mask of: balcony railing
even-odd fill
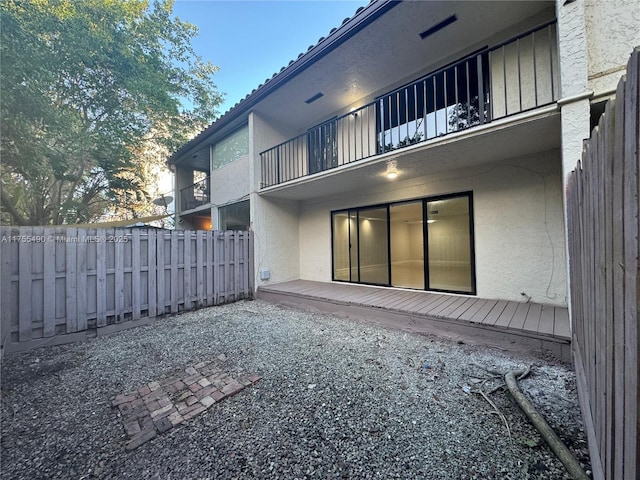
[[[181,207],[181,211],[191,210],[209,203],[210,201],[209,177],[208,177],[180,190]]]
[[[557,99],[558,83],[556,24],[554,20],[493,47],[484,49],[385,95],[366,105],[347,114],[330,120],[298,136],[261,153],[261,186],[264,188],[334,168],[490,122],[494,120],[553,103]]]

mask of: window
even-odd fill
[[[228,164],[241,157],[249,154],[249,137],[248,126],[244,126],[222,139],[213,146],[213,153],[212,168],[216,169]]]
[[[249,200],[240,202],[221,207],[218,209],[219,217],[219,230],[248,230],[250,226],[250,204]]]
[[[332,230],[333,280],[380,285],[461,293],[475,293],[475,279],[472,194],[470,192],[378,206],[364,207],[332,212]]]

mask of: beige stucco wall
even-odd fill
[[[254,253],[255,283],[256,287],[265,284],[282,282],[299,278],[298,202],[270,199],[258,195],[261,179],[260,152],[280,143],[293,135],[292,131],[271,120],[252,113],[249,117],[249,129],[250,133],[249,152],[251,165],[249,173],[251,191],[250,204],[252,227],[254,234]],[[271,277],[266,281],[260,280],[260,270],[269,270]]]
[[[589,100],[611,94],[615,89],[619,80],[623,74],[630,54],[635,46],[640,45],[640,8],[637,0],[617,0],[613,1],[591,0],[579,0],[569,3],[558,0],[556,9],[558,22],[558,46],[559,52],[561,93],[563,157],[565,178],[574,167],[581,156],[583,140],[589,137]]]
[[[247,155],[237,159],[230,163],[211,171],[211,200],[212,204],[219,206],[237,202],[247,197],[251,192],[249,175],[250,161],[250,157]]]
[[[522,292],[534,302],[556,305],[566,305],[566,270],[562,203],[561,164],[558,150],[531,157],[521,158],[460,171],[454,171],[435,176],[428,176],[385,185],[369,191],[356,191],[328,200],[301,202],[299,216],[300,278],[319,281],[331,281],[331,228],[330,211],[338,209],[369,205],[464,191],[473,191],[477,292],[479,297],[513,300],[526,300]]]
[[[634,48],[640,44],[640,3],[636,0],[585,0],[585,17],[588,53],[588,77],[589,87],[596,95],[614,90],[623,73],[630,55]]]
[[[179,212],[183,210],[180,191],[184,188],[194,183],[193,178],[194,178],[192,169],[176,168],[174,177],[175,209],[176,212]]]

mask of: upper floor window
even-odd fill
[[[218,142],[213,147],[212,169],[216,169],[228,164],[241,157],[249,154],[249,136],[248,125],[246,125],[235,131]]]
[[[219,216],[219,229],[224,231],[229,230],[248,230],[250,226],[250,201],[246,200],[218,208]]]

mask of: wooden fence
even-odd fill
[[[253,248],[251,232],[136,229],[92,229],[25,227],[16,228],[2,227],[0,241],[0,269],[2,345],[9,350],[18,350],[42,344],[60,343],[136,325],[162,315],[230,302],[253,296]]]
[[[639,52],[636,48],[627,67],[627,74],[618,85],[615,100],[610,101],[590,139],[585,143],[582,162],[572,174],[568,186],[569,246],[573,336],[572,343],[583,417],[588,435],[594,479],[636,480],[640,477],[638,382],[639,357],[638,348],[639,331],[637,314],[640,286],[638,274],[639,234],[638,204],[639,200],[638,166],[639,160]]]

